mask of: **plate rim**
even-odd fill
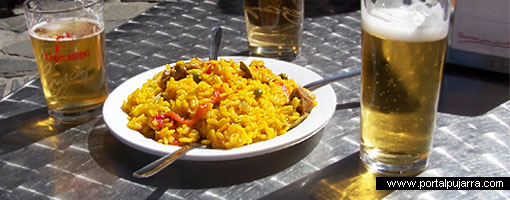
[[[310,116],[293,129],[284,134],[268,140],[252,144],[242,147],[226,150],[218,149],[192,149],[178,159],[180,160],[201,161],[216,161],[233,160],[256,156],[270,153],[293,146],[300,143],[318,133],[331,119],[334,113],[337,99],[332,86],[328,84],[313,91],[314,93],[327,94],[329,99],[325,99],[324,112],[319,113],[318,116],[322,116],[321,120],[316,119],[321,124],[313,124],[313,128],[301,126],[305,122],[311,121]],[[128,79],[116,87],[110,94],[106,100],[103,107],[103,119],[111,134],[123,143],[137,150],[154,155],[162,156],[175,151],[180,147],[177,146],[161,144],[149,138],[145,138],[142,134],[127,127],[127,114],[120,109],[123,100],[127,99],[127,95],[131,94],[136,89],[141,87],[145,82],[156,74],[164,69],[165,65],[163,65],[138,74]],[[271,58],[239,56],[222,56],[217,59],[232,59],[237,62],[241,61],[262,60],[266,63],[278,63],[278,67],[267,65],[275,74],[280,73],[273,70],[276,68],[282,68],[281,65],[290,65],[293,67],[298,67],[298,71],[302,71],[307,73],[306,81],[297,81],[304,78],[290,75],[300,86],[323,77],[311,70],[297,64]],[[298,138],[287,140],[289,134],[299,136]],[[137,135],[125,135],[124,131],[137,133]],[[115,120],[118,116],[113,114],[119,114],[126,119]],[[317,109],[313,109],[310,115],[317,115]],[[126,122],[123,126],[119,125],[119,120]],[[128,86],[134,85],[138,80],[137,87],[132,88]],[[301,133],[291,134],[298,131],[304,131],[308,133]],[[270,144],[278,142],[282,144]],[[111,107],[116,105],[119,108]],[[111,112],[112,110],[117,112]],[[119,109],[121,113],[118,113]]]

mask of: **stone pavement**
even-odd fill
[[[18,5],[12,10],[15,15],[10,17],[0,18],[0,98],[5,96],[16,89],[23,84],[37,76],[37,69],[29,37],[27,32],[22,5]],[[104,0],[105,4],[105,31],[108,32],[114,29],[128,20],[138,15],[159,1],[166,1],[164,0]]]

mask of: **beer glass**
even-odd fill
[[[102,104],[108,95],[105,66],[105,40],[103,14],[103,0],[63,0],[59,1],[49,0],[29,0],[24,3],[26,22],[40,77],[50,116],[61,123],[81,123],[92,119],[101,113]]]
[[[418,174],[427,167],[429,154],[431,148],[440,86],[441,82],[449,23],[450,5],[449,0],[361,0],[362,42],[361,111],[361,143],[360,156],[362,161],[368,168],[380,173],[405,176]]]
[[[291,60],[297,57],[300,52],[304,13],[304,0],[243,0],[244,12],[246,23],[247,36],[249,44],[249,53],[254,56],[271,57],[286,60]]]

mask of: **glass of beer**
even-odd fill
[[[450,7],[449,0],[361,0],[362,43],[361,108],[361,142],[360,157],[364,164],[370,169],[383,174],[407,176],[413,176],[426,169],[434,132],[438,100],[443,68],[449,23]]]
[[[304,0],[243,0],[244,12],[246,23],[247,36],[249,45],[249,53],[253,56],[270,57],[285,60],[290,60],[294,59],[299,55],[301,46],[301,38],[303,26],[304,10]]]
[[[28,0],[24,4],[27,25],[29,34],[50,116],[62,123],[81,123],[93,119],[101,113],[101,107],[108,94],[105,65],[105,41],[103,11],[103,0],[63,0],[59,1],[49,0]]]

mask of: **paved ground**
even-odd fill
[[[17,5],[15,9],[12,10],[15,16],[0,18],[0,97],[5,96],[29,80],[37,76],[37,70],[35,61],[25,23],[24,12],[21,5]],[[166,1],[164,0],[104,0],[105,4],[105,15],[106,33],[112,30],[116,27],[141,13],[152,6],[159,1]]]

